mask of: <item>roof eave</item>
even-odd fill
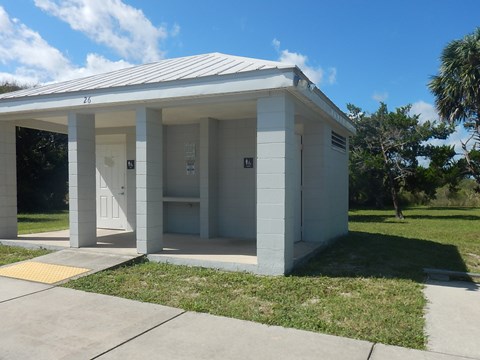
[[[334,120],[348,131],[350,135],[356,135],[356,129],[354,125],[348,117],[314,84],[307,77],[298,67],[295,67],[294,87],[290,90],[296,95],[299,95],[303,102],[315,108],[319,108]]]
[[[186,99],[235,93],[255,92],[265,90],[273,90],[292,86],[294,74],[291,69],[269,69],[261,71],[255,71],[238,74],[233,74],[203,78],[189,79],[158,83],[96,89],[45,95],[29,96],[18,98],[0,100],[0,116],[35,112],[67,110],[84,111],[101,107],[120,106],[135,103],[147,103],[153,101],[166,101],[176,98]]]

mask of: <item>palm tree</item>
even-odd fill
[[[470,131],[470,136],[464,143],[462,140],[462,147],[469,172],[480,185],[480,28],[477,28],[472,34],[468,34],[462,39],[450,41],[444,49],[441,55],[441,63],[439,74],[432,77],[429,87],[436,99],[435,104],[440,116],[445,120],[451,123],[463,123],[465,128]],[[468,147],[469,142],[473,143],[472,147]]]

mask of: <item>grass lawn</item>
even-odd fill
[[[18,214],[18,234],[28,234],[69,229],[69,222],[68,211],[67,210],[63,211],[58,211],[46,213]]]
[[[41,256],[51,252],[43,249],[40,250],[26,249],[18,247],[15,247],[0,245],[0,266],[29,259],[40,256]]]
[[[425,305],[422,267],[436,267],[457,270],[478,270],[480,222],[480,209],[440,209],[416,208],[405,211],[406,221],[396,221],[392,211],[377,211],[357,210],[351,212],[350,234],[310,261],[305,267],[286,277],[268,277],[146,262],[99,273],[67,283],[67,287],[178,307],[183,309],[326,333],[394,345],[423,349],[425,345],[423,310]]]

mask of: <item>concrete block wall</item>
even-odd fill
[[[287,94],[258,99],[257,104],[257,254],[258,272],[265,274],[285,274],[293,268],[294,217],[295,157],[295,133],[294,102]]]
[[[164,159],[165,163],[165,186],[164,190],[165,196],[182,197],[200,197],[200,147],[199,124],[189,124],[187,125],[169,125],[165,126],[165,136],[164,138],[166,143]],[[185,156],[185,144],[192,143],[196,145],[196,173],[193,175],[187,175],[186,171]]]
[[[312,242],[326,243],[332,239],[348,232],[348,154],[332,149],[331,142],[331,133],[332,129],[328,124],[320,119],[310,119],[305,121],[303,141],[303,217],[303,240]]]
[[[199,156],[200,160],[200,237],[205,238],[211,238],[217,236],[217,221],[218,213],[217,209],[218,201],[218,162],[217,158],[218,150],[218,120],[206,118],[200,120],[200,152]]]
[[[157,252],[162,250],[163,246],[163,134],[162,111],[142,107],[136,109],[136,184],[137,188],[136,199],[136,209],[137,213],[136,226],[137,252],[144,254]]]
[[[18,228],[17,227],[17,196],[16,173],[16,133],[15,124],[0,122],[0,164],[2,164],[0,167],[0,238],[13,238],[17,237]]]
[[[328,222],[332,225],[328,227],[327,236],[329,240],[348,233],[348,181],[349,177],[348,168],[348,152],[343,152],[336,149],[330,145],[327,148],[326,172],[327,176],[327,189],[333,189],[328,198],[329,202],[328,206],[330,210],[328,213]],[[336,133],[346,137],[347,141],[346,147],[348,150],[348,135],[344,133],[339,129],[333,129]],[[330,137],[332,128],[329,128]]]
[[[75,248],[96,245],[96,195],[95,136],[95,116],[92,114],[81,114],[69,113],[68,118],[68,142],[69,176],[70,240],[70,246]]]
[[[256,119],[245,119],[243,120],[226,120],[218,122],[218,195],[218,207],[217,212],[218,222],[217,227],[219,236],[224,237],[251,239],[256,239],[256,142]],[[254,158],[254,168],[244,168],[243,161],[247,157]]]
[[[136,169],[128,170],[127,168],[126,172],[126,176],[127,184],[126,188],[127,200],[127,231],[134,231],[136,228]],[[135,128],[130,128],[126,130],[126,156],[127,160],[136,160],[136,135]]]
[[[164,196],[173,197],[187,197],[200,198],[200,175],[202,171],[200,157],[200,124],[189,124],[187,125],[170,125],[164,126],[164,152],[164,178],[165,182],[164,187]],[[164,205],[165,232],[172,233],[195,234],[200,234],[200,207],[199,203],[182,203],[166,202]],[[185,147],[186,143],[195,144],[196,155],[195,166],[195,174],[188,175],[186,170]]]

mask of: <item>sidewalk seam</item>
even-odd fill
[[[51,287],[44,289],[40,290],[30,293],[18,296],[10,299],[5,299],[7,300],[0,301],[0,304],[11,301],[25,297],[32,295],[33,295],[46,291],[50,290],[56,287],[57,286],[51,286]]]
[[[371,347],[370,351],[368,355],[367,360],[370,360],[374,350],[374,346],[375,347],[377,343],[373,343]]]
[[[109,349],[97,355],[92,357],[91,360],[97,359],[98,358],[127,343],[151,331],[175,319],[186,313],[188,311],[182,311],[182,312],[158,324],[152,327],[147,329],[136,335],[128,339]]]

